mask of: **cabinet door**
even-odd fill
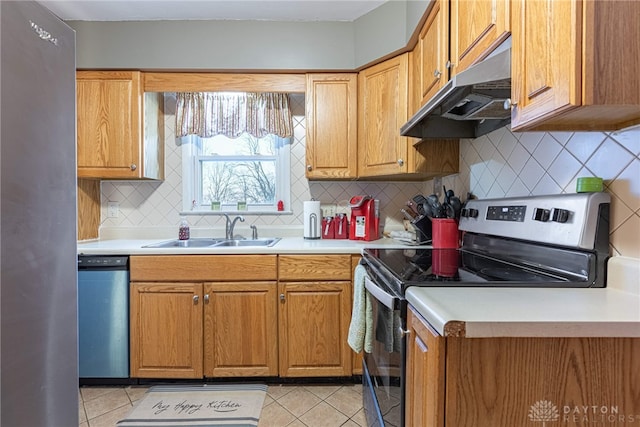
[[[559,1],[547,0],[533,1],[519,0],[513,2],[512,75],[512,97],[514,102],[511,127],[514,131],[539,130],[614,130],[640,123],[640,90],[636,80],[628,77],[640,74],[640,54],[637,49],[629,47],[628,41],[639,39],[640,2]]]
[[[400,136],[400,127],[408,120],[408,54],[402,54],[360,72],[358,79],[358,175],[362,177],[391,175],[408,172],[408,164],[407,157],[410,144],[408,138]]]
[[[141,132],[141,110],[142,88],[140,72],[113,71],[115,72],[77,71],[77,141],[78,177],[128,178],[134,178],[138,176],[140,166]]]
[[[512,94],[516,104],[512,111],[512,128],[517,131],[520,125],[526,122],[536,121],[549,112],[563,112],[577,107],[580,102],[580,56],[579,41],[577,32],[581,26],[577,2],[548,0],[531,2],[522,0],[513,2],[514,20],[514,33],[512,39],[512,75],[517,77],[512,80]]]
[[[339,74],[307,74],[306,103],[306,175],[308,179],[318,179],[327,178],[332,179],[353,178],[357,177],[357,73],[341,73]]]
[[[135,378],[201,378],[203,374],[202,353],[202,283],[172,283],[132,282],[130,290],[130,353],[131,376]]]
[[[502,42],[508,38],[510,29],[510,13],[509,6],[510,0],[451,0],[451,75],[457,74],[483,58]]]
[[[419,51],[420,99],[421,99],[420,106],[424,104],[441,88],[447,83],[449,75],[449,71],[446,65],[449,58],[448,52],[449,42],[449,28],[448,24],[449,12],[449,2],[446,0],[438,0],[433,3],[432,8],[422,29],[419,35],[418,44]]]
[[[444,378],[445,372],[444,339],[431,329],[423,319],[410,308],[408,312],[408,318],[407,323],[409,331],[407,347],[406,402],[405,410],[407,427],[444,427],[444,405],[445,399]]]
[[[348,324],[351,311],[351,281],[337,281],[333,282],[288,282],[279,284],[279,355],[280,377],[351,376],[352,352],[347,343]]]
[[[205,283],[204,288],[204,373],[206,377],[243,376],[278,376],[277,325],[277,282],[225,282],[223,283]]]

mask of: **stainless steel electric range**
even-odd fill
[[[364,403],[368,426],[404,426],[404,384],[406,340],[404,334],[406,327],[407,304],[405,296],[406,289],[411,286],[516,287],[572,287],[577,288],[604,287],[606,283],[606,264],[609,254],[609,216],[610,196],[606,193],[581,193],[517,198],[469,200],[462,211],[459,225],[461,244],[458,249],[411,248],[407,249],[364,249],[362,262],[366,269],[365,287],[371,296],[373,311],[373,351],[365,354],[363,364]]]

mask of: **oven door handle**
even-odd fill
[[[386,292],[375,284],[369,277],[365,277],[365,289],[377,300],[390,309],[393,310],[395,309],[395,302],[398,298]]]

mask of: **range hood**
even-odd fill
[[[401,135],[424,139],[435,138],[475,138],[511,123],[511,111],[504,108],[504,102],[511,97],[511,49],[508,48],[491,56],[456,75],[425,104],[400,130]]]

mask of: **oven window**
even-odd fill
[[[377,423],[373,420],[369,421],[369,414],[375,414],[378,410],[383,418],[385,426],[400,426],[402,414],[402,398],[403,373],[404,365],[402,361],[402,338],[399,332],[401,325],[400,309],[392,310],[372,297],[373,313],[373,349],[371,354],[365,353],[365,361],[370,378],[368,380],[378,407],[367,411],[368,423],[371,427]]]

